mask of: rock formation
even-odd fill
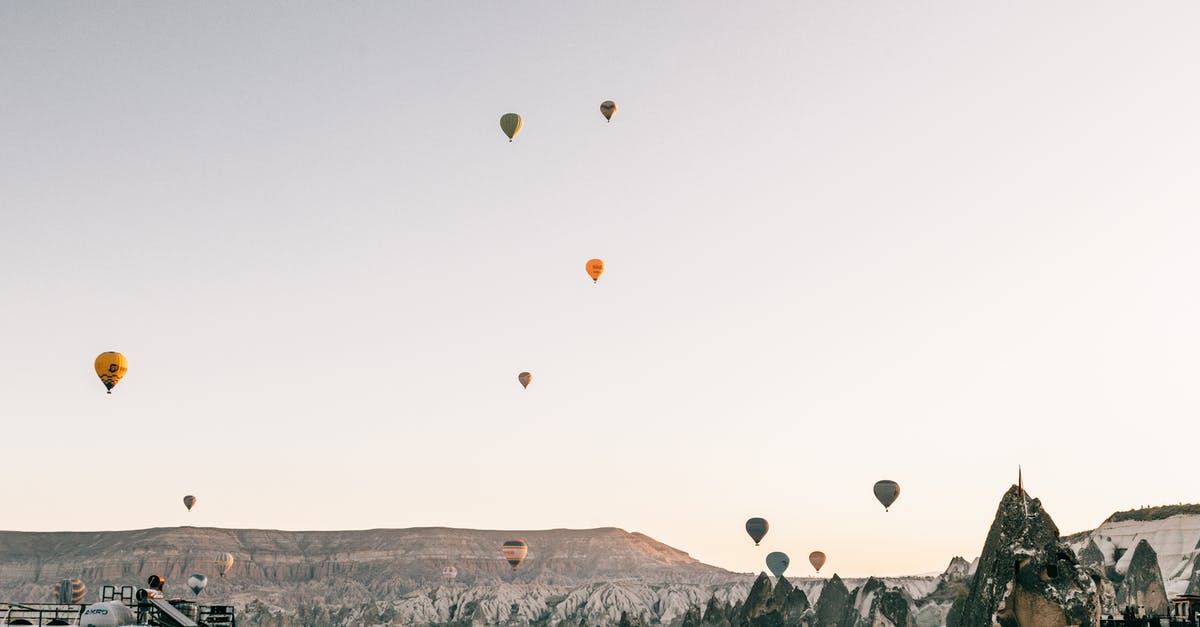
[[[901,589],[887,587],[885,582],[872,578],[854,591],[849,609],[844,620],[845,627],[915,627],[916,608],[911,597]]]
[[[1127,607],[1131,606],[1140,610],[1139,615],[1167,616],[1170,608],[1156,552],[1144,538],[1135,547],[1123,580],[1117,590],[1116,599],[1117,608],[1122,611]]]
[[[849,627],[845,620],[851,609],[851,596],[844,583],[838,575],[834,574],[822,590],[814,607],[813,624],[819,627]]]
[[[1060,541],[1058,528],[1037,499],[1029,498],[1015,485],[1003,497],[981,554],[977,571],[957,622],[962,627],[991,627],[995,624],[1005,627],[1059,627],[1069,625],[1096,627],[1099,623],[1099,595],[1092,574],[1080,567],[1067,544]]]

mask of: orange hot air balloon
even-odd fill
[[[529,372],[522,372],[518,374],[518,379],[522,386],[527,389],[532,380],[532,374]]]
[[[810,553],[809,558],[810,563],[818,573],[826,561],[826,555],[820,551],[815,551]]]
[[[603,260],[599,259],[591,259],[586,263],[585,268],[589,276],[593,279],[594,283],[598,282],[598,278],[603,274],[605,267]]]
[[[128,362],[123,354],[113,351],[107,351],[97,356],[94,362],[95,372],[107,389],[107,393],[111,395],[111,390],[121,380],[128,370]]]
[[[528,544],[523,540],[509,540],[504,542],[501,549],[503,557],[509,564],[513,570],[516,570],[520,564],[524,561],[528,552]]]

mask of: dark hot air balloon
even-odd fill
[[[192,495],[187,495],[183,498],[183,502],[189,512],[193,508],[197,501],[196,497]]]
[[[755,517],[747,520],[745,524],[746,531],[754,541],[757,547],[759,543],[766,534],[769,528],[769,523],[764,519],[759,517]]]
[[[900,493],[900,487],[895,481],[887,480],[880,480],[874,484],[873,491],[876,498],[885,508],[886,512],[897,499]]]

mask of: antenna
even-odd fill
[[[1028,500],[1023,488],[1023,480],[1021,467],[1019,464],[1018,469],[1018,485],[1019,493],[1021,497],[1026,518],[1030,517],[1028,505]]]

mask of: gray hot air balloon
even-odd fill
[[[900,493],[900,487],[895,481],[887,480],[881,480],[875,483],[873,490],[875,496],[885,508],[886,512],[896,500]]]
[[[209,578],[202,574],[193,574],[188,578],[187,583],[188,587],[198,596],[206,587]]]
[[[192,495],[187,495],[183,498],[183,502],[188,511],[189,511],[193,508],[197,501],[196,497]]]
[[[790,559],[785,553],[777,551],[769,553],[766,557],[766,564],[768,568],[777,578],[782,577],[784,573],[787,569],[790,563]]]

